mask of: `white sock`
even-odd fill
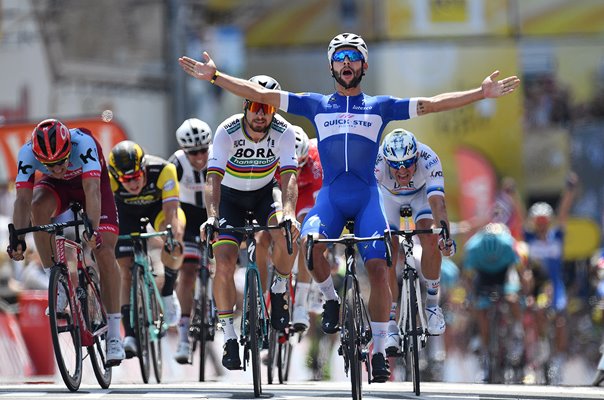
[[[301,307],[306,308],[307,304],[307,300],[309,292],[310,286],[312,284],[303,282],[298,282],[296,285],[295,302],[295,306],[297,307]]]
[[[325,298],[326,302],[328,300],[338,300],[339,298],[335,289],[332,278],[330,275],[325,281],[317,283],[320,290],[323,294]]]
[[[426,307],[433,308],[439,305],[439,295],[440,279],[433,280],[427,279],[425,280],[426,294]]]
[[[290,275],[289,273],[285,275],[282,274],[275,269],[275,279],[271,287],[271,292],[275,293],[276,294],[281,294],[286,292],[288,287],[288,283]]]
[[[372,331],[373,343],[373,354],[381,353],[385,356],[386,355],[385,348],[385,340],[387,336],[388,322],[375,322],[371,321],[370,323]]]
[[[112,313],[107,315],[108,331],[107,335],[107,339],[117,338],[121,340],[120,323],[122,317],[121,313]]]
[[[190,317],[188,316],[181,316],[178,326],[178,327],[180,342],[188,342],[188,334],[190,323]]]
[[[224,343],[231,339],[237,339],[237,336],[235,332],[234,325],[234,315],[232,311],[228,312],[218,312],[218,318],[223,330],[224,334]]]
[[[391,319],[388,323],[388,334],[398,334],[399,332],[399,328],[396,321],[392,320]]]

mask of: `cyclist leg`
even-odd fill
[[[394,236],[392,242],[392,265],[388,272],[389,278],[389,285],[392,297],[388,326],[388,335],[386,341],[386,351],[388,355],[394,355],[399,352],[400,346],[400,334],[398,324],[398,303],[400,296],[397,267],[403,264],[404,256],[404,251],[399,251],[400,246],[399,241],[399,236]],[[383,205],[386,218],[390,229],[400,229],[400,209],[403,204],[408,204],[409,201],[408,196],[395,196],[387,193],[382,193],[383,197]],[[403,260],[398,260],[400,256]]]
[[[270,286],[271,282],[267,282],[268,278],[268,268],[270,253],[270,249],[272,241],[270,233],[266,231],[262,231],[255,234],[256,242],[256,262],[260,276],[260,280],[262,284],[261,290],[264,292],[268,286]]]
[[[308,213],[303,224],[301,234],[302,239],[301,254],[306,260],[306,243],[308,234],[321,235],[318,237],[329,238],[338,238],[346,221],[344,215],[330,202],[330,186],[324,186],[319,193],[315,206]],[[316,244],[313,248],[312,261],[313,259],[313,270],[311,274],[317,285],[324,297],[325,301],[323,305],[322,322],[322,328],[324,333],[336,333],[339,329],[339,313],[340,301],[337,293],[334,287],[334,283],[331,274],[331,265],[325,256],[325,252],[327,247],[325,244]]]
[[[44,179],[34,186],[31,209],[31,217],[32,225],[40,225],[50,223],[53,216],[59,214],[54,212],[62,208],[66,208],[69,204],[62,204],[61,191],[57,190],[59,183],[54,180]],[[50,268],[53,264],[52,256],[54,253],[54,241],[49,241],[49,234],[44,232],[35,232],[33,235],[37,250],[40,256],[44,269],[48,276],[50,275]]]
[[[365,263],[371,289],[368,305],[373,341],[372,369],[373,381],[378,382],[386,382],[390,376],[389,364],[386,355],[386,341],[388,329],[390,311],[392,304],[392,296],[390,291],[389,272],[385,257],[385,245],[383,241],[376,241],[372,243],[368,242],[358,246],[359,252]],[[355,235],[365,237],[374,235],[376,232],[382,234],[388,227],[379,192],[377,188],[369,188],[366,204],[355,220]]]

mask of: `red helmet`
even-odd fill
[[[32,150],[36,158],[43,163],[54,163],[65,159],[70,155],[71,147],[71,139],[69,129],[59,121],[55,119],[48,119],[39,123],[33,131],[31,140],[32,142]]]

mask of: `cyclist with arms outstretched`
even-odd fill
[[[118,365],[124,358],[124,350],[121,338],[119,323],[120,319],[119,286],[121,279],[114,253],[118,233],[116,208],[110,186],[106,163],[100,145],[92,136],[90,131],[84,128],[69,129],[57,119],[48,119],[39,123],[32,133],[31,140],[22,147],[18,156],[18,173],[16,179],[16,197],[13,213],[13,222],[16,229],[26,228],[31,223],[35,225],[50,224],[52,216],[57,216],[67,210],[72,202],[80,203],[90,219],[94,232],[91,238],[84,234],[84,239],[91,248],[100,271],[102,300],[107,311],[108,328],[107,341],[107,364],[111,366]],[[49,234],[44,232],[36,232],[33,237],[45,271],[48,276],[53,263],[53,241],[49,240]],[[8,251],[10,258],[18,261],[24,259],[25,241],[19,237],[17,248],[13,249],[9,246]],[[60,310],[67,307],[68,299],[61,285],[58,294],[57,304]],[[35,171],[42,172],[42,178],[35,182]]]
[[[365,237],[383,233],[388,226],[380,204],[380,195],[373,171],[383,129],[390,121],[407,119],[421,115],[458,108],[483,99],[497,97],[513,92],[520,82],[515,76],[496,81],[498,70],[487,77],[479,88],[429,97],[404,99],[387,96],[370,96],[363,93],[360,84],[368,65],[368,47],[360,36],[350,33],[342,33],[333,38],[328,47],[327,55],[331,73],[335,80],[336,92],[332,94],[303,93],[299,94],[277,90],[269,90],[220,72],[208,54],[203,53],[204,62],[181,56],[179,63],[186,73],[198,79],[207,80],[239,96],[308,118],[317,131],[318,147],[323,169],[323,185],[314,208],[307,214],[301,234],[318,234],[327,238],[339,237],[348,218],[355,221],[355,234]],[[359,251],[365,263],[371,287],[369,306],[374,343],[372,361],[373,381],[385,382],[391,373],[385,356],[385,342],[392,300],[385,257],[385,245],[381,241],[369,246],[360,246]],[[325,297],[322,327],[326,333],[336,333],[339,329],[339,299],[330,276],[330,266],[324,255],[325,245],[316,245],[313,251],[314,270],[313,276]]]

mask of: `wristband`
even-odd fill
[[[214,84],[216,79],[220,76],[220,72],[217,70],[216,70],[210,81],[211,84]]]

